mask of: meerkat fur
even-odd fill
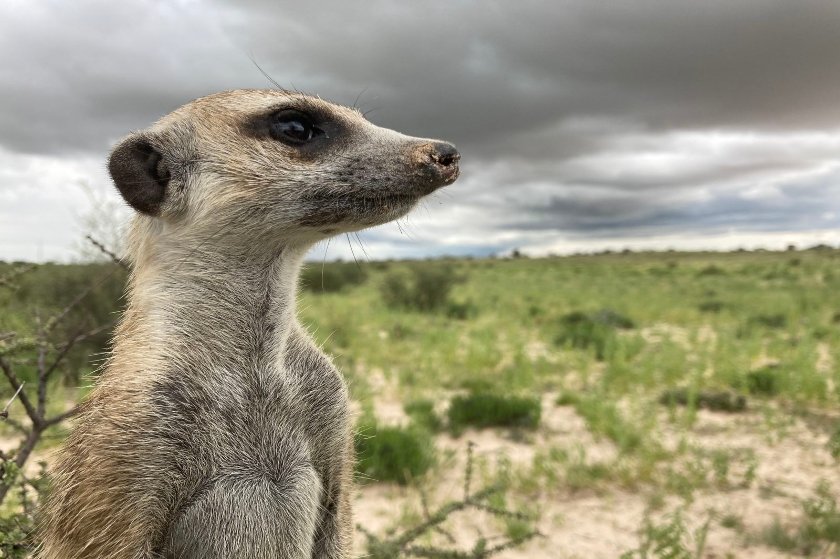
[[[41,517],[38,557],[45,559],[328,559],[349,557],[352,527],[350,503],[354,457],[347,387],[338,371],[296,320],[295,305],[298,272],[307,250],[320,239],[384,223],[406,214],[424,196],[458,178],[458,152],[448,143],[406,136],[371,124],[357,111],[302,94],[276,90],[236,90],[197,99],[118,143],[110,156],[109,169],[118,191],[136,211],[129,233],[128,254],[132,264],[127,307],[116,330],[112,352],[59,455]]]

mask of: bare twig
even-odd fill
[[[37,354],[38,387],[37,396],[37,407],[38,415],[43,418],[46,408],[47,391],[46,368],[46,360],[47,346],[43,337],[39,344]]]
[[[496,517],[527,521],[534,520],[525,514],[489,505],[486,500],[501,493],[506,489],[505,483],[498,483],[483,488],[473,493],[470,488],[473,471],[473,443],[469,443],[467,450],[467,462],[465,470],[464,495],[463,499],[446,503],[433,512],[429,511],[425,493],[421,490],[421,503],[423,510],[424,520],[416,526],[407,529],[400,534],[387,538],[381,539],[359,526],[359,530],[366,536],[369,555],[372,559],[379,559],[403,557],[424,557],[434,559],[485,559],[502,551],[519,545],[530,539],[541,535],[537,530],[532,529],[519,536],[512,538],[502,538],[502,542],[490,547],[486,538],[480,536],[470,551],[422,545],[414,545],[414,541],[431,531],[440,533],[447,537],[450,544],[454,543],[454,538],[440,526],[454,513],[469,509],[482,510]]]
[[[3,409],[0,413],[0,418],[4,419],[4,420],[8,419],[8,415],[9,415],[8,411],[10,406],[20,393],[23,388],[25,382],[20,384],[13,396],[11,397]]]
[[[69,410],[51,418],[44,420],[43,425],[45,429],[52,426],[57,424],[75,415],[79,412],[81,408],[81,404],[78,404]]]
[[[468,441],[467,446],[467,460],[464,483],[464,499],[467,500],[470,498],[470,489],[472,473],[474,444],[473,441]]]
[[[14,466],[11,470],[5,469],[6,475],[0,476],[0,505],[12,489],[20,488],[25,507],[24,516],[31,516],[32,509],[26,507],[35,503],[25,485],[29,484],[38,494],[39,488],[26,478],[21,471],[48,429],[66,420],[79,412],[79,405],[52,417],[47,417],[48,391],[50,378],[78,343],[112,327],[114,320],[86,331],[80,330],[60,343],[55,343],[52,337],[57,325],[69,315],[89,294],[109,280],[121,268],[115,267],[80,292],[62,309],[44,322],[37,320],[36,332],[33,336],[21,338],[16,332],[0,332],[0,369],[15,393],[0,413],[0,418],[19,432],[22,438],[18,447],[13,453],[0,453],[0,465]],[[28,395],[25,385],[16,374],[15,367],[19,364],[34,365],[37,372],[37,385],[29,391],[36,393],[37,397]],[[15,400],[20,400],[31,426],[8,417],[10,407]],[[17,268],[2,278],[0,286],[15,287],[12,279],[35,266]]]
[[[65,343],[61,346],[57,348],[58,353],[51,364],[45,369],[44,376],[47,380],[70,351],[76,344],[111,328],[115,325],[116,321],[112,321],[84,333],[77,334],[73,336]]]
[[[129,269],[129,265],[113,252],[107,248],[104,244],[98,241],[90,235],[86,235],[86,239],[105,255],[107,256],[116,264],[127,270]]]
[[[11,366],[7,361],[0,357],[0,367],[11,385],[13,390],[15,390],[29,417],[34,426],[40,424],[40,418],[35,407],[32,404],[27,394],[22,389],[22,382],[19,380]]]

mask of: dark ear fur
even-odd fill
[[[108,166],[110,174],[117,188],[126,202],[139,212],[154,216],[159,215],[171,175],[160,153],[148,138],[140,136],[133,136],[123,141],[112,151]]]

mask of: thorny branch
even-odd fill
[[[0,413],[0,418],[4,419],[8,419],[8,411],[9,407],[12,403],[18,396],[23,388],[25,383],[21,383],[17,390],[14,394],[9,400],[3,409]]]
[[[129,265],[113,252],[106,247],[100,242],[90,235],[86,235],[86,239],[105,255],[107,256],[116,264],[127,270],[129,269]]]
[[[17,449],[8,453],[0,453],[0,505],[13,487],[27,482],[21,471],[46,430],[70,418],[78,412],[79,405],[50,417],[48,413],[49,383],[55,372],[79,343],[113,327],[115,321],[109,321],[86,331],[78,330],[63,341],[54,341],[56,328],[66,317],[94,291],[107,281],[121,268],[128,267],[117,256],[91,237],[87,239],[119,265],[82,290],[65,306],[45,321],[37,321],[35,334],[30,337],[21,337],[15,332],[0,332],[0,369],[14,394],[0,413],[0,420],[11,426],[21,435],[22,439]],[[35,393],[34,400],[25,386],[15,369],[17,361],[13,357],[24,352],[34,352],[34,360],[22,359],[21,363],[34,363],[37,381],[31,389]],[[36,267],[32,265],[24,265],[16,268],[0,278],[0,287],[15,289],[17,278]],[[20,401],[29,421],[21,422],[10,416],[10,408],[15,401]],[[10,463],[14,469],[7,468]]]
[[[472,494],[470,487],[473,470],[473,456],[474,444],[470,442],[467,449],[467,459],[464,484],[464,495],[462,499],[445,503],[434,512],[429,512],[426,496],[421,491],[421,501],[425,520],[417,525],[389,538],[383,539],[358,526],[359,530],[367,537],[368,556],[372,559],[390,559],[400,557],[422,557],[436,559],[484,559],[504,550],[517,546],[541,534],[535,529],[528,530],[520,536],[510,538],[496,545],[488,547],[486,539],[480,537],[470,551],[429,546],[416,545],[412,543],[431,530],[442,533],[451,544],[455,541],[453,537],[440,526],[456,512],[469,509],[482,510],[498,518],[506,518],[527,521],[534,520],[527,515],[514,511],[492,506],[487,503],[488,499],[505,491],[506,487],[503,483],[491,484]]]

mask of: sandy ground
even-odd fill
[[[674,445],[681,439],[704,449],[753,450],[755,475],[748,487],[710,488],[697,490],[690,502],[668,495],[653,515],[654,519],[684,506],[686,523],[692,530],[702,525],[713,513],[704,557],[712,558],[782,558],[790,555],[756,543],[749,535],[756,534],[778,518],[786,526],[795,526],[802,514],[801,500],[811,496],[819,479],[829,481],[836,495],[840,485],[840,467],[826,450],[827,434],[801,419],[785,415],[779,425],[768,428],[768,418],[756,411],[740,414],[724,414],[700,410],[696,425],[687,433],[666,426],[660,435],[665,446]],[[642,486],[632,491],[609,485],[576,491],[559,488],[513,500],[540,515],[536,526],[542,535],[517,548],[504,551],[496,556],[501,559],[578,558],[614,558],[639,545],[639,533],[656,487]],[[457,439],[445,434],[437,437],[436,446],[442,462],[434,472],[434,487],[425,488],[430,508],[463,495],[465,457],[468,440],[474,444],[476,463],[492,469],[502,458],[523,471],[529,468],[537,451],[552,446],[586,448],[586,461],[609,461],[617,455],[611,442],[594,438],[573,408],[555,405],[556,393],[543,395],[543,415],[540,428],[523,439],[503,430],[469,430]],[[420,491],[385,483],[377,483],[357,487],[354,508],[355,522],[380,535],[409,518],[416,519],[422,510]],[[455,514],[445,526],[448,536],[434,535],[432,542],[466,549],[480,537],[486,537],[490,545],[499,541],[504,527],[488,514],[473,510]],[[379,421],[398,424],[408,422],[394,387],[377,375],[375,408]],[[734,529],[723,527],[719,520],[724,513],[741,517],[744,526]],[[40,451],[29,461],[28,473],[35,474],[37,460],[49,459],[52,453]],[[355,557],[364,557],[364,535],[356,533]],[[15,437],[0,437],[0,450],[11,451],[16,443]]]
[[[724,414],[700,410],[697,422],[688,433],[666,427],[661,435],[666,448],[681,439],[706,450],[751,450],[753,471],[749,486],[699,488],[689,502],[675,496],[666,496],[655,512],[650,512],[649,503],[657,488],[645,486],[629,491],[616,486],[573,492],[558,488],[528,499],[539,515],[537,526],[542,535],[515,549],[506,550],[497,556],[502,559],[549,558],[615,558],[639,545],[639,532],[647,513],[656,519],[678,508],[684,508],[684,518],[691,531],[700,527],[712,515],[704,557],[782,558],[790,555],[756,543],[754,536],[778,518],[784,525],[795,526],[802,514],[801,500],[812,496],[819,479],[830,482],[835,492],[840,488],[840,468],[826,450],[827,435],[808,426],[803,420],[786,416],[784,426],[770,430],[762,413]],[[543,400],[543,418],[540,429],[528,441],[515,440],[502,430],[469,431],[457,439],[442,434],[435,442],[440,455],[447,456],[446,465],[435,472],[437,487],[428,491],[431,505],[462,496],[465,448],[468,440],[475,444],[475,455],[490,463],[504,456],[516,467],[528,468],[537,449],[555,445],[569,447],[584,445],[588,461],[608,461],[617,454],[610,442],[594,438],[573,408],[554,405],[555,395],[547,393]],[[381,483],[358,487],[355,503],[356,522],[379,534],[397,525],[408,511],[422,511],[418,491]],[[463,549],[483,535],[492,543],[501,532],[498,523],[487,515],[472,511],[455,515],[446,530]],[[401,423],[406,420],[397,401],[380,401],[393,391],[385,388],[375,405],[380,421]],[[724,528],[719,519],[726,514],[740,517],[744,525],[736,529]],[[363,557],[363,536],[357,533],[356,556]],[[744,465],[733,464],[734,476],[743,475]],[[434,536],[435,543],[451,545],[441,536]]]

